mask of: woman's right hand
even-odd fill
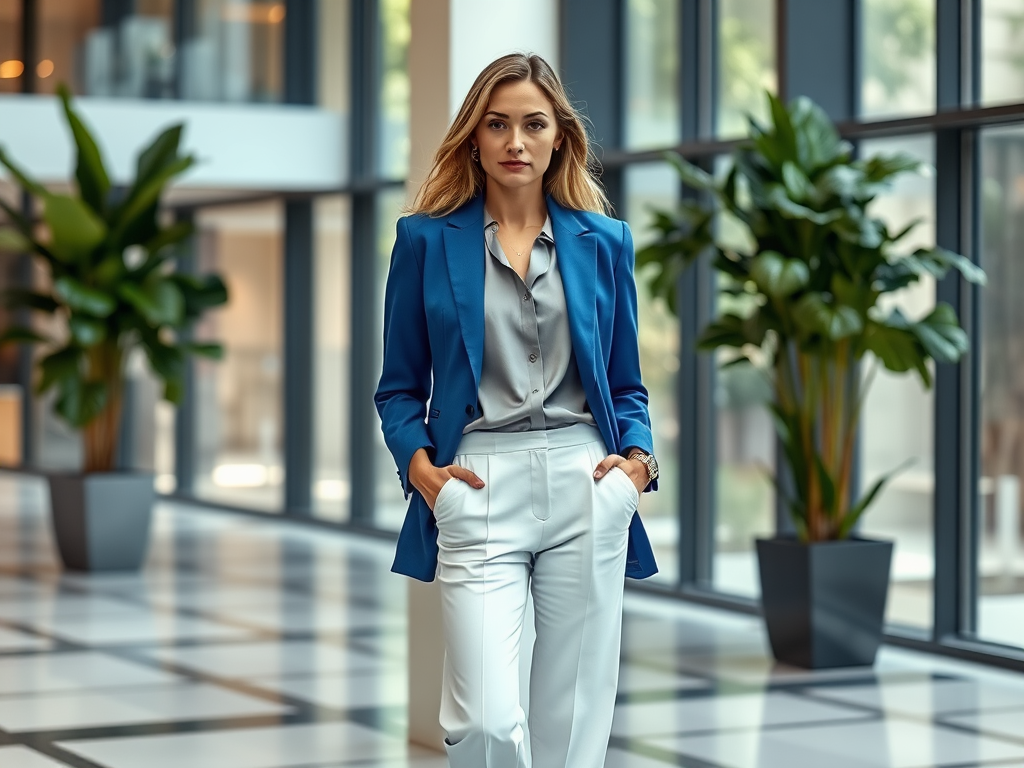
[[[408,473],[409,481],[422,495],[431,511],[433,511],[437,497],[442,487],[451,477],[466,482],[474,488],[479,489],[484,487],[483,481],[473,472],[457,465],[450,465],[442,467],[434,467],[425,449],[421,448],[414,453],[410,463]]]

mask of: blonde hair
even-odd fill
[[[573,107],[559,78],[547,62],[539,56],[517,53],[504,56],[491,63],[479,74],[434,156],[432,169],[420,188],[410,212],[439,216],[446,215],[459,208],[483,190],[486,180],[485,172],[471,157],[470,137],[485,113],[494,89],[506,83],[526,81],[536,84],[553,106],[562,141],[560,149],[552,154],[551,162],[544,176],[544,191],[565,208],[608,214],[611,206],[596,177],[599,167],[591,152],[583,119]]]

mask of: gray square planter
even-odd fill
[[[146,473],[53,474],[49,476],[53,528],[60,555],[67,569],[85,571],[133,571],[139,568],[147,553],[154,495],[154,475]]]
[[[804,544],[792,539],[778,538],[756,540],[762,591],[762,606],[773,654],[780,661],[806,669],[872,665],[881,641],[893,548],[892,542],[855,538]]]

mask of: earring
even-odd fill
[[[480,158],[479,149],[478,147],[474,145],[471,150],[471,157],[474,162],[479,162]]]

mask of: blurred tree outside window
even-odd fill
[[[982,7],[982,43],[981,47],[982,65],[982,88],[981,99],[983,103],[1011,102],[1024,100],[1024,4],[1019,0],[984,0]]]
[[[380,6],[383,46],[383,66],[380,97],[381,121],[380,160],[378,166],[383,177],[391,179],[402,179],[408,174],[410,143],[409,131],[410,99],[410,85],[408,69],[408,50],[411,33],[409,14],[410,0],[380,0]]]
[[[865,117],[893,116],[934,112],[936,104],[935,0],[862,0],[862,51],[861,115]]]
[[[678,0],[627,0],[626,92],[627,96],[627,107],[625,116],[626,146],[631,149],[663,147],[678,143],[680,136],[680,114],[678,93],[679,43]]]
[[[717,43],[718,73],[716,120],[716,136],[727,137],[746,135],[748,114],[760,119],[767,115],[767,101],[764,96],[764,90],[776,91],[777,85],[775,40],[776,36],[776,4],[774,0],[720,0]]]

